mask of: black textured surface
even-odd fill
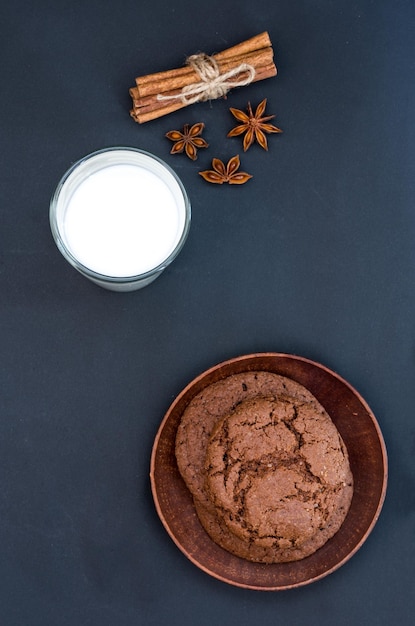
[[[412,623],[414,610],[415,530],[414,420],[415,390],[415,278],[414,5],[412,0],[265,1],[237,4],[226,0],[197,4],[191,1],[3,0],[0,10],[1,111],[0,203],[0,621],[3,626],[90,626],[250,624],[267,623],[287,626]],[[380,520],[363,548],[342,568],[322,581],[296,591],[266,594],[231,587],[207,576],[188,561],[167,536],[153,508],[148,477],[152,441],[172,398],[197,374],[219,361],[245,353],[262,351],[295,353],[322,362],[348,380],[371,405],[385,436],[390,466],[389,490]],[[64,170],[87,153],[111,145],[134,145],[165,159],[182,178],[192,202],[193,217],[189,240],[175,263],[153,285],[131,294],[113,294],[91,284],[64,261],[52,241],[48,220],[49,199]],[[279,76],[232,92],[227,99],[199,104],[143,126],[131,121],[129,89],[138,75],[182,65],[186,56],[198,51],[216,52],[265,30],[271,34]],[[264,98],[284,134],[270,136],[268,154],[255,145],[243,155],[240,140],[225,138],[234,121],[227,108],[255,105]],[[183,155],[170,155],[166,131],[199,121],[206,123],[205,137],[211,146],[193,163]],[[216,156],[225,160],[238,153],[252,180],[242,187],[208,185],[198,174]]]

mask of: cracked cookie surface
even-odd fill
[[[317,550],[339,529],[349,509],[353,490],[353,484],[346,448],[332,420],[315,398],[293,398],[285,393],[272,397],[259,397],[242,402],[215,424],[206,449],[205,464],[206,490],[215,510],[199,511],[199,516],[205,528],[218,543],[238,556],[264,562],[281,562],[301,559]]]
[[[212,431],[216,423],[223,417],[228,414],[244,400],[271,395],[288,395],[300,401],[312,401],[314,398],[310,392],[301,385],[291,379],[271,372],[261,371],[252,371],[232,375],[210,385],[194,397],[184,411],[177,432],[175,446],[176,457],[180,473],[194,498],[208,508],[212,507],[211,501],[205,490],[205,459],[207,446]]]

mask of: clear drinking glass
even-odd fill
[[[97,151],[79,160],[62,177],[51,199],[49,216],[52,234],[58,248],[66,260],[83,275],[100,286],[113,291],[130,291],[142,288],[153,281],[176,259],[188,236],[191,219],[191,205],[184,186],[174,171],[159,158],[139,149],[128,147],[114,147]]]

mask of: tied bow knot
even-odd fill
[[[160,94],[157,97],[158,100],[165,100],[178,99],[184,104],[192,104],[199,101],[205,101],[225,96],[230,89],[247,85],[253,81],[255,77],[255,68],[246,63],[242,63],[236,67],[222,74],[214,57],[206,55],[205,52],[188,57],[186,63],[193,68],[200,78],[200,82],[191,84],[183,88],[179,94],[171,96],[164,96]],[[244,78],[240,79],[230,80],[241,74],[247,74]]]

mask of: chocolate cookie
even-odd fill
[[[206,523],[206,515],[201,517],[202,523],[216,541],[238,556],[266,562],[281,562],[304,558],[319,548],[340,528],[349,508],[353,491],[351,474],[346,450],[337,429],[323,408],[313,396],[301,399],[281,393],[278,397],[259,397],[242,402],[215,424],[206,449],[205,478],[205,491],[215,510],[209,509],[210,520]]]
[[[300,401],[313,401],[313,395],[301,385],[290,379],[273,373],[262,371],[254,371],[232,375],[209,386],[193,398],[183,413],[176,437],[176,457],[180,473],[192,495],[206,507],[211,508],[211,502],[205,491],[205,462],[206,450],[210,435],[216,422],[229,413],[242,401],[252,398],[271,395],[288,395]]]

